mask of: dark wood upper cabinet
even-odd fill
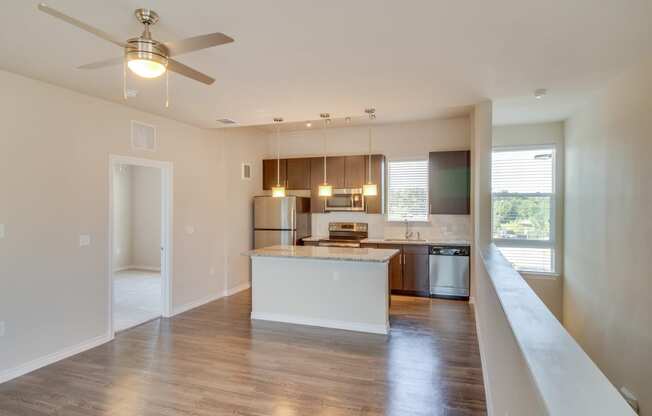
[[[324,199],[318,196],[318,188],[323,182],[323,175],[324,157],[316,157],[314,158],[310,158],[310,179],[311,201],[311,213],[324,213]]]
[[[378,195],[374,197],[365,197],[366,208],[366,212],[370,214],[382,214],[384,211],[384,196],[385,174],[385,157],[382,155],[372,155],[371,160],[371,182],[377,184]],[[369,161],[369,157],[364,157],[365,163],[365,168],[364,183],[369,182],[369,171],[368,167]]]
[[[277,182],[277,159],[268,159],[263,161],[263,190],[271,190],[273,186],[276,186]],[[286,159],[280,159],[280,183],[282,186],[286,186]]]
[[[430,210],[430,214],[441,214],[466,215],[470,214],[470,151],[447,151],[445,152],[433,152],[429,153],[429,188]]]
[[[345,159],[345,185],[344,187],[349,189],[354,188],[362,188],[362,186],[365,182],[365,156],[346,156]]]
[[[346,157],[327,157],[327,179],[328,183],[335,189],[340,189],[345,188],[345,165]]]
[[[311,190],[311,158],[295,158],[293,159],[287,159],[287,188],[290,190]]]

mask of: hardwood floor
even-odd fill
[[[250,320],[250,295],[249,291],[216,301],[173,318],[153,321],[119,334],[114,341],[0,385],[0,416],[188,415],[199,416],[232,415],[324,416],[357,415],[486,415],[481,367],[472,309],[462,302],[393,296],[391,312],[391,335],[385,336]]]

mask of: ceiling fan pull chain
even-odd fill
[[[169,108],[169,71],[166,71],[166,98],[165,107],[168,108]]]
[[[127,75],[127,66],[126,59],[124,59],[123,62],[123,96],[124,100],[128,100],[127,91],[126,79]]]

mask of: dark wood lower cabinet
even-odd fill
[[[403,291],[415,292],[415,294],[429,296],[429,263],[428,246],[412,246],[406,245],[403,249],[404,253],[403,258],[404,262],[403,267]]]
[[[393,294],[397,294],[423,296],[429,296],[429,261],[428,246],[424,245],[407,245],[385,244],[377,244],[377,248],[391,248],[399,250],[399,255],[395,256],[390,262],[389,266],[390,274],[390,288]]]

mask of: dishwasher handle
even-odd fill
[[[469,256],[470,251],[469,247],[460,247],[438,246],[430,246],[429,255],[452,256]]]

